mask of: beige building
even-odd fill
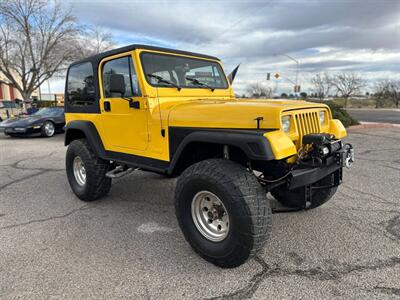
[[[23,99],[20,93],[4,75],[0,71],[0,101],[3,100],[8,100]],[[32,96],[37,96],[38,92],[34,92],[33,94],[32,92]]]

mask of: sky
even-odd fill
[[[247,84],[258,82],[273,88],[279,93],[284,92],[291,93],[296,76],[297,63],[293,60],[298,61],[298,79],[303,91],[310,93],[313,89],[308,80],[317,73],[357,72],[365,79],[371,92],[375,82],[382,79],[393,78],[400,79],[400,0],[315,0],[216,1],[202,0],[192,1],[133,1],[111,0],[87,1],[69,0],[62,3],[72,7],[72,11],[82,23],[102,28],[112,33],[117,46],[139,43],[172,48],[208,54],[221,58],[226,73],[230,72],[236,65],[241,64],[233,86],[237,94],[245,93]],[[54,92],[62,92],[63,86],[60,79],[53,79],[50,83]],[[279,73],[281,77],[277,80],[266,81],[267,73]],[[46,93],[46,84],[41,92]]]

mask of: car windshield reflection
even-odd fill
[[[41,108],[41,109],[37,111],[37,112],[32,115],[36,116],[58,116],[64,113],[62,108]]]

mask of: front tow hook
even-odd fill
[[[352,145],[348,143],[344,145],[344,149],[346,150],[346,157],[344,159],[344,165],[346,168],[350,168],[353,163],[354,163],[355,159],[354,149]]]

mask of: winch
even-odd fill
[[[322,165],[322,162],[330,157],[334,157],[341,166],[349,168],[354,161],[354,151],[353,147],[350,143],[344,144],[340,139],[335,139],[333,135],[327,134],[309,134],[304,136],[302,140],[303,148],[310,149],[302,160],[302,164],[310,164],[314,166]]]

